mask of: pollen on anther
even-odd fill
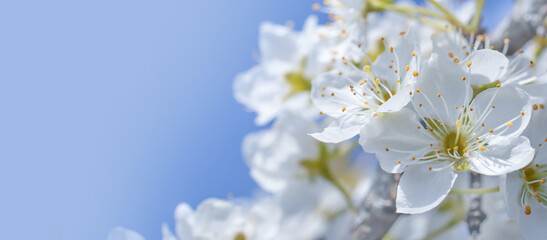
[[[479,146],[478,149],[482,151],[486,150],[485,149],[485,147],[483,146]]]
[[[523,111],[521,111],[521,115],[524,116],[525,114],[525,112]]]
[[[496,108],[496,106],[494,105],[492,105],[492,108]]]
[[[471,107],[468,109],[471,111],[473,111],[473,108]]]
[[[462,77],[462,80],[465,81],[466,79],[466,77]]]
[[[477,142],[479,140],[481,139],[478,137],[476,137]]]
[[[472,64],[471,60],[470,62],[469,60],[466,65],[468,66],[466,67],[470,67]]]
[[[323,97],[326,95],[323,93],[320,95]]]
[[[368,101],[364,101],[364,104],[368,104]]]
[[[486,124],[482,123],[482,127],[486,126],[484,125]]]
[[[342,112],[345,112],[346,108],[347,107],[342,107]]]
[[[513,125],[513,123],[511,122],[509,122],[505,124],[507,125],[505,126],[509,127]]]
[[[535,104],[532,106],[533,110],[537,110],[538,109],[538,105],[536,104]]]
[[[394,59],[389,60],[393,63],[394,61]]]
[[[413,51],[412,54],[412,56],[416,56],[416,52]]]
[[[323,113],[323,111],[320,111],[319,114],[322,115]]]
[[[422,107],[422,104],[420,102],[419,107]]]
[[[393,47],[390,47],[390,52],[393,53],[393,49],[394,51]]]
[[[492,132],[495,130],[491,129],[489,131],[490,133],[494,133]]]
[[[416,92],[420,92],[420,89],[418,88],[417,87]]]
[[[448,54],[450,58],[453,58],[454,56],[455,55],[451,52],[448,53]]]
[[[336,94],[333,92],[332,91],[331,96],[334,96]]]
[[[440,93],[439,93],[435,96],[440,97]]]
[[[350,85],[350,88],[353,89],[355,87],[352,85]]]
[[[401,33],[400,31],[400,34],[401,36],[406,34],[405,33],[403,30]]]
[[[411,91],[410,90],[409,95],[412,95],[414,93]]]
[[[525,206],[525,211],[523,212],[527,215],[530,215],[531,213],[531,207],[528,205]]]
[[[326,87],[324,86],[322,86],[322,88],[324,91]]]
[[[401,160],[398,160],[397,163],[400,164],[401,164]]]
[[[387,151],[385,152],[389,151],[389,148],[384,149]]]
[[[342,72],[339,72],[339,75],[342,75]]]
[[[416,71],[413,71],[413,76],[416,77],[420,74]]]
[[[431,165],[428,169],[431,171],[432,169]]]
[[[409,71],[409,65],[406,65],[405,67],[406,71]]]
[[[359,81],[359,85],[364,85],[365,83],[365,81],[361,81],[360,83]]]
[[[454,58],[454,62],[457,63],[459,63],[459,59],[458,58]]]
[[[415,160],[416,158],[417,157],[412,157],[412,160]]]
[[[542,110],[543,109],[545,108],[544,104],[540,104],[539,106]]]

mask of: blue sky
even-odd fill
[[[252,52],[256,50],[259,23],[266,20],[281,23],[293,19],[298,29],[311,10],[312,1],[274,0],[192,1],[170,0],[147,1],[141,0],[49,1],[28,0],[0,2],[0,108],[2,115],[0,119],[0,192],[0,239],[104,239],[111,228],[121,226],[134,229],[149,239],[159,239],[161,222],[173,225],[173,209],[180,202],[187,202],[194,206],[207,197],[225,198],[229,192],[238,197],[250,196],[256,188],[241,157],[240,150],[241,141],[246,133],[259,129],[253,125],[254,114],[246,112],[232,97],[232,83],[234,75],[253,66]],[[487,0],[488,11],[499,14],[500,2]],[[485,20],[495,22],[499,17],[490,13]]]

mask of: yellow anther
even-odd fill
[[[370,66],[369,65],[365,65],[363,68],[364,71],[366,72],[370,72],[371,70],[370,71]]]
[[[318,113],[321,115],[324,113],[321,111]]]
[[[333,92],[332,91],[331,96],[334,96],[336,94]]]
[[[376,78],[375,80],[376,84],[379,84],[380,82],[380,78]]]
[[[543,184],[546,182],[546,178],[542,178],[541,181],[542,185]]]
[[[405,67],[406,71],[409,71],[409,65],[406,65]]]
[[[485,149],[485,147],[483,146],[479,146],[479,148],[478,149],[482,151],[486,150]]]
[[[422,107],[422,104],[419,104],[419,107]]]
[[[499,87],[501,86],[499,82],[497,85],[496,83],[496,87],[500,88]]]
[[[473,111],[473,108],[471,107],[468,109],[471,111]]]
[[[458,105],[455,105],[455,109],[458,109]]]
[[[403,30],[401,33],[400,31],[400,34],[401,36],[406,34],[405,33]]]
[[[352,85],[350,85],[350,88],[353,89],[355,87]]]
[[[511,122],[509,122],[505,124],[507,125],[505,126],[509,127],[513,125],[513,123]]]
[[[401,160],[398,160],[397,163],[400,164],[401,164]]]
[[[389,148],[384,149],[387,151],[389,151]]]
[[[413,71],[413,76],[416,77],[420,74],[416,71]]]
[[[412,55],[412,56],[416,56],[416,54],[413,50]]]
[[[439,97],[441,96],[439,92],[436,96]]]
[[[415,160],[416,158],[417,157],[412,157],[412,160]]]
[[[431,171],[432,169],[431,165],[428,169]]]
[[[507,38],[504,39],[504,44],[507,44],[511,41]]]
[[[420,89],[418,88],[417,87],[416,92],[420,92]]]
[[[393,47],[390,47],[390,52],[393,53],[393,49],[394,51]]]
[[[410,90],[409,95],[412,95],[414,93],[411,91]]]
[[[399,79],[395,82],[400,83],[402,81]]]
[[[368,101],[364,101],[364,104],[368,104]]]
[[[325,96],[323,92],[321,95],[323,98]]]
[[[394,59],[389,60],[393,63],[394,61]]]
[[[454,58],[454,60],[452,60],[456,63],[459,63],[459,59],[458,58]]]
[[[448,54],[450,58],[453,58],[454,56],[455,55],[451,52],[448,53]]]
[[[533,110],[537,110],[538,109],[538,105],[536,104],[535,104],[531,107],[533,107]]]
[[[360,85],[364,85],[365,83],[365,81],[362,81],[358,84]]]
[[[542,110],[543,109],[545,108],[544,104],[540,104],[539,106]]]
[[[342,72],[339,72],[339,75],[342,75]]]
[[[342,112],[345,112],[346,108],[347,107],[342,107]]]
[[[496,108],[496,105],[492,105],[492,108]]]
[[[491,129],[489,131],[490,133],[494,133],[492,132],[495,130]]]
[[[470,62],[469,60],[466,65],[468,66],[466,67],[470,67],[472,64],[471,60]]]
[[[440,153],[440,150],[435,150],[436,153]]]
[[[462,77],[462,80],[465,81],[466,79],[466,77]]]
[[[524,116],[525,114],[525,112],[523,111],[521,111],[521,115]]]
[[[324,91],[326,87],[324,86],[322,86],[322,88]]]
[[[456,122],[456,126],[459,127],[463,126],[462,125],[462,124],[461,120],[457,120]]]

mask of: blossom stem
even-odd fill
[[[379,1],[370,1],[370,4],[376,8],[383,10],[390,10],[399,12],[403,13],[407,13],[411,12],[418,13],[440,19],[445,19],[447,18],[443,15],[438,13],[421,7],[403,6],[393,4],[389,4],[383,3]]]
[[[482,194],[498,192],[500,190],[498,185],[495,187],[485,188],[481,188],[463,189],[452,189],[450,193],[455,194]]]
[[[486,0],[477,0],[476,3],[475,12],[470,24],[468,26],[468,30],[473,31],[473,32],[478,30],[482,12],[482,10],[484,6]]]
[[[436,7],[442,12],[445,14],[447,20],[455,25],[463,28],[466,30],[468,30],[466,26],[460,21],[449,11],[435,0],[427,0],[431,3]]]

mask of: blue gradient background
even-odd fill
[[[23,0],[0,3],[0,190],[0,239],[104,239],[111,228],[121,226],[136,230],[148,239],[160,239],[160,223],[167,222],[172,228],[174,207],[180,202],[187,202],[194,206],[207,197],[225,198],[229,192],[238,197],[250,196],[256,188],[241,157],[240,145],[244,134],[259,129],[253,125],[254,114],[246,112],[232,97],[232,82],[235,75],[255,64],[251,53],[257,50],[258,24],[266,20],[282,24],[291,19],[299,29],[307,15],[312,14],[311,5],[314,1],[276,0],[192,1],[169,0],[147,1],[139,0],[51,1]],[[507,11],[510,0],[497,1],[489,0],[487,4],[486,26],[493,26]]]

